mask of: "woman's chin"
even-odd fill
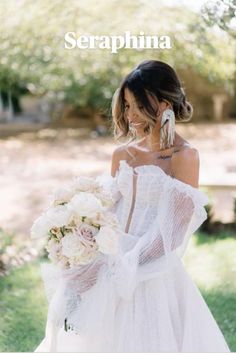
[[[144,126],[144,124],[139,124],[135,125],[131,125],[131,129],[132,128],[136,130],[142,130]]]

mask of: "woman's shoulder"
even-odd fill
[[[115,176],[116,172],[119,168],[119,166],[120,160],[124,160],[128,161],[129,159],[134,157],[134,153],[133,155],[132,150],[129,145],[123,144],[125,145],[121,145],[115,148],[112,154],[111,169],[111,175],[114,176]]]
[[[171,159],[171,167],[174,178],[178,179],[179,180],[196,188],[200,187],[199,186],[199,175],[200,161],[199,154],[198,150],[190,145],[191,146],[187,146],[176,153],[174,153]]]
[[[138,150],[138,148],[137,150],[138,145],[134,143],[126,143],[117,147],[113,152],[113,157],[118,160],[123,159],[128,160],[131,158],[135,158],[136,154]]]

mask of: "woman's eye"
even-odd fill
[[[143,106],[138,106],[139,109],[143,109]]]

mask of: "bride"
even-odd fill
[[[182,259],[191,236],[207,218],[205,206],[208,202],[208,196],[198,189],[199,169],[199,155],[197,149],[193,147],[175,131],[175,122],[191,120],[192,106],[187,100],[179,79],[174,70],[164,62],[153,60],[145,60],[125,77],[113,97],[112,105],[113,125],[115,138],[130,137],[127,144],[121,144],[113,153],[111,165],[111,175],[98,176],[97,179],[112,192],[114,203],[112,210],[118,218],[122,232],[118,235],[122,251],[121,255],[103,259],[73,276],[66,278],[46,265],[44,272],[44,278],[50,301],[45,336],[35,351],[40,352],[58,351],[68,352],[230,352],[229,348],[222,333],[199,290],[185,269]]]

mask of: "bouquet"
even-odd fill
[[[101,254],[116,254],[118,250],[118,237],[117,232],[119,228],[118,221],[115,215],[110,211],[110,207],[114,204],[111,193],[107,190],[97,180],[87,177],[76,177],[72,182],[67,185],[60,188],[53,193],[50,205],[46,211],[35,220],[31,228],[31,238],[37,238],[44,237],[46,240],[46,248],[50,261],[64,269],[70,269],[80,265],[85,265],[91,263]]]

